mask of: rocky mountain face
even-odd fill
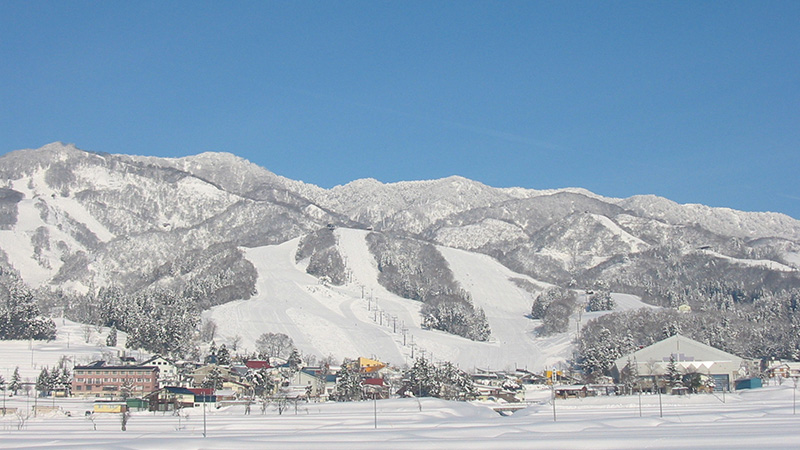
[[[251,296],[257,274],[240,249],[269,245],[312,234],[328,226],[369,229],[395,239],[407,239],[488,254],[515,271],[555,285],[586,287],[601,282],[616,290],[640,294],[654,303],[666,303],[670,286],[712,280],[747,289],[800,288],[800,221],[781,214],[744,212],[698,205],[682,205],[652,195],[621,199],[605,198],[580,189],[539,190],[493,188],[461,177],[386,184],[371,179],[359,180],[328,190],[282,177],[231,154],[209,153],[174,159],[93,153],[57,142],[35,150],[20,150],[0,157],[0,266],[17,272],[29,286],[87,292],[111,285],[133,291],[159,287],[192,292],[205,307]],[[325,276],[326,263],[334,268],[328,279],[346,282],[342,263],[323,241],[304,248],[312,257],[315,247],[327,253],[312,260],[315,276]]]

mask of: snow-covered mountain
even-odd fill
[[[387,184],[369,178],[327,189],[288,179],[228,153],[207,153],[181,158],[158,158],[88,152],[56,142],[35,150],[19,150],[0,157],[0,267],[16,271],[30,287],[87,293],[112,285],[131,292],[157,287],[190,293],[220,327],[220,335],[251,345],[261,332],[287,332],[304,351],[338,356],[349,352],[402,360],[410,356],[410,335],[418,347],[439,357],[474,365],[529,361],[543,365],[550,355],[567,351],[568,343],[533,338],[536,322],[525,317],[537,291],[552,283],[587,288],[601,280],[616,291],[641,294],[642,279],[652,280],[680,265],[682,275],[742,284],[744,288],[800,287],[800,221],[782,214],[744,212],[698,205],[681,205],[659,197],[606,198],[581,189],[538,190],[493,188],[461,177]],[[385,288],[385,263],[421,273],[428,262],[397,255],[382,255],[380,264],[367,242],[370,233],[433,245],[449,266],[431,270],[449,276],[473,303],[484,311],[493,331],[489,342],[475,342],[420,327],[420,302],[403,298]],[[298,253],[302,239],[323,229],[334,229],[335,237],[322,247]],[[363,291],[373,295],[393,330],[376,314]],[[528,280],[532,290],[522,289],[512,278]],[[396,326],[405,325],[405,346]],[[320,284],[319,277],[334,280],[334,284]]]

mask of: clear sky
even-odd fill
[[[389,182],[460,175],[497,187],[519,186],[540,189],[580,186],[605,196],[660,195],[682,203],[700,203],[752,211],[779,211],[800,219],[800,1],[598,1],[576,2],[548,1],[213,1],[76,1],[0,0],[0,153],[62,141],[92,151],[177,157],[208,151],[229,151],[286,177],[328,187],[367,177]]]

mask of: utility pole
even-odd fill
[[[659,386],[658,385],[658,378],[656,378],[656,389],[658,393],[659,401],[659,407],[660,417],[664,418],[663,417],[663,412],[662,401],[661,390]]]

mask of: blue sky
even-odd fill
[[[2,0],[0,12],[0,153],[62,140],[92,151],[177,157],[208,151],[232,152],[281,175],[327,187],[370,176],[385,182],[461,175],[497,187],[519,186],[540,189],[578,186],[609,197],[655,194],[683,203],[700,203],[752,211],[779,211],[800,219],[800,1],[537,2],[533,1],[208,2],[38,1]]]

